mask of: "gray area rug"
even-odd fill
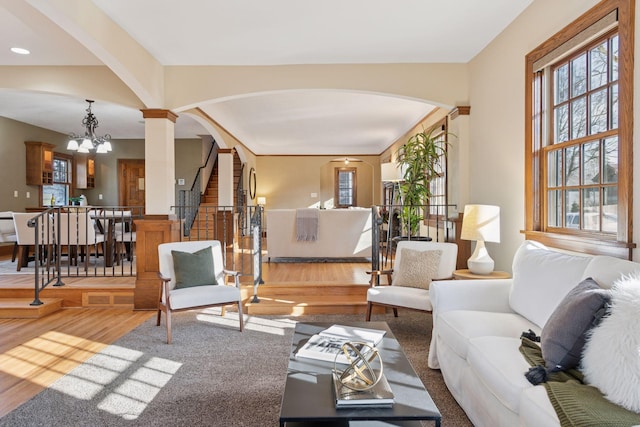
[[[164,322],[160,328],[155,326],[154,317],[100,352],[11,413],[0,419],[0,426],[118,426],[129,425],[152,426],[277,426],[293,330],[296,322],[332,322],[363,321],[363,315],[297,316],[246,316],[244,333],[238,331],[237,313],[230,312],[223,318],[219,316],[219,309],[178,313],[173,316],[173,343],[167,346]],[[372,320],[386,320],[443,415],[443,426],[471,426],[470,422],[447,390],[440,372],[427,368],[427,356],[431,330],[431,314],[401,311],[399,319],[389,315],[376,315]]]

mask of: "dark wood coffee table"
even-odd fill
[[[384,362],[384,372],[395,396],[395,402],[392,408],[372,408],[336,409],[335,405],[331,374],[333,363],[305,358],[295,358],[295,351],[300,347],[313,335],[335,323],[298,323],[295,328],[280,416],[280,426],[357,426],[361,425],[388,426],[421,426],[420,420],[433,420],[436,427],[440,426],[441,414],[402,350],[398,342],[385,322],[355,322],[347,325],[388,331],[377,347]]]

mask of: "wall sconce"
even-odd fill
[[[257,203],[259,206],[263,206],[266,205],[266,197],[257,197]]]
[[[349,159],[347,158],[345,158],[344,163],[346,165],[350,164],[349,163]]]
[[[474,252],[468,260],[467,264],[470,271],[475,274],[488,275],[494,270],[494,261],[489,255],[484,242],[500,242],[500,209],[498,206],[484,205],[465,205],[461,234],[461,239],[468,240],[475,240],[476,244]]]

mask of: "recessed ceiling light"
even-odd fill
[[[30,54],[30,51],[26,49],[17,47],[13,47],[12,49],[11,47],[11,51],[17,54],[26,55]]]

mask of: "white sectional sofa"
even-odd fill
[[[446,385],[475,426],[528,426],[532,427],[559,426],[559,421],[543,385],[532,386],[523,374],[531,368],[519,351],[521,333],[531,329],[538,335],[554,310],[569,291],[585,278],[592,277],[603,287],[611,287],[616,280],[624,275],[640,271],[640,264],[606,256],[581,256],[554,251],[534,242],[524,241],[513,259],[513,279],[441,281],[432,282],[430,289],[434,324],[429,359],[429,366],[442,372]]]

